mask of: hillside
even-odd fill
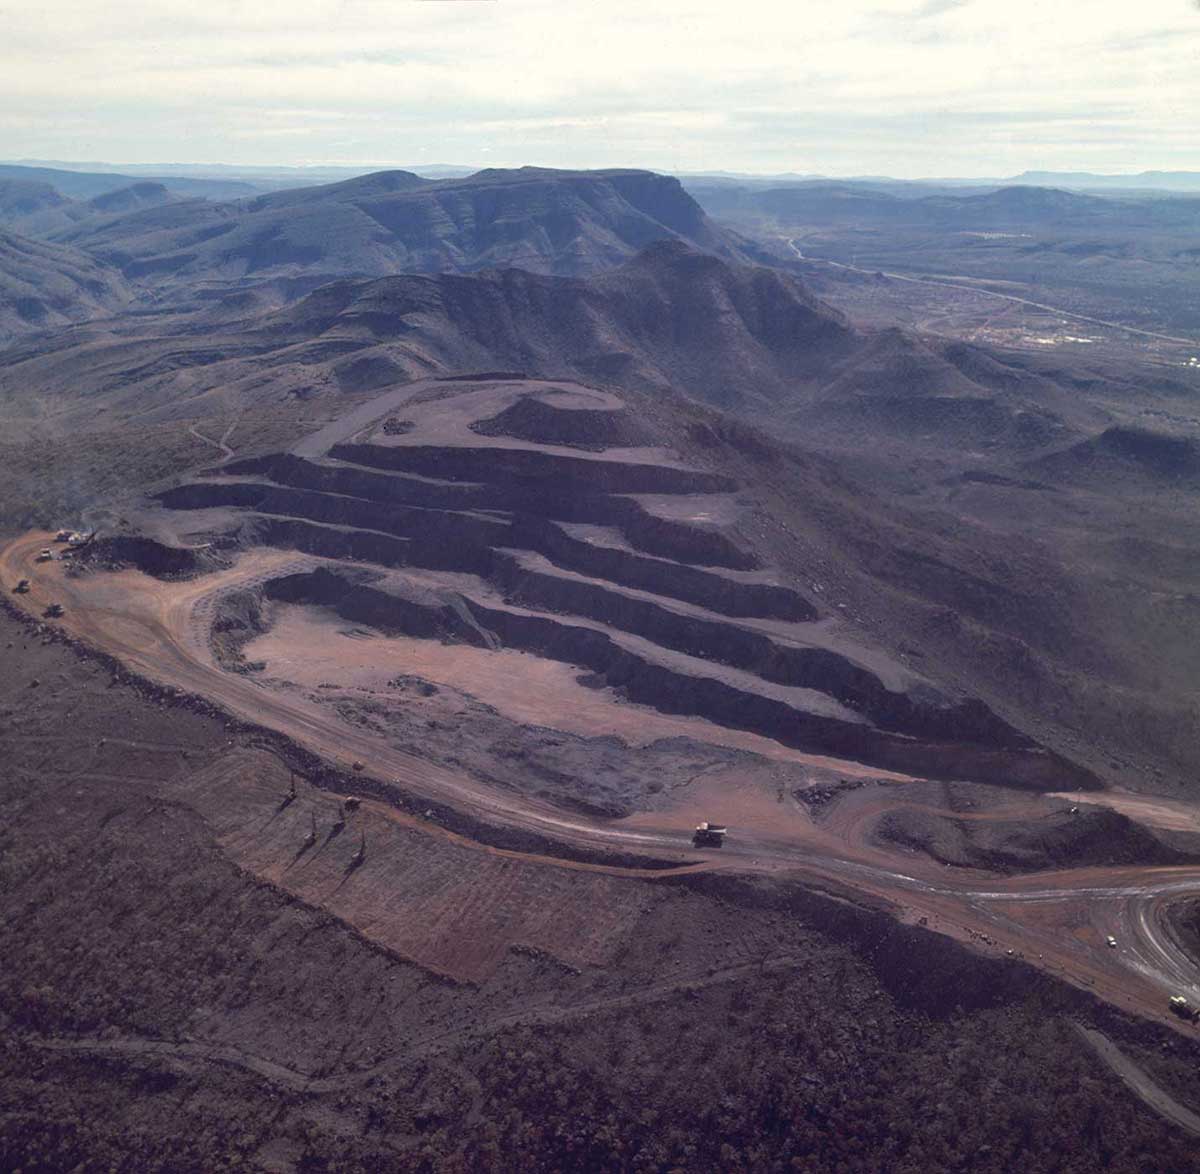
[[[132,293],[120,274],[86,255],[65,247],[33,240],[0,230],[0,344],[31,330],[43,330],[117,312],[131,303]]]
[[[49,184],[21,179],[0,178],[0,224],[12,224],[44,212],[67,205],[70,201]]]
[[[1112,489],[1117,486],[1156,494],[1171,490],[1200,488],[1200,443],[1192,436],[1173,435],[1145,428],[1116,426],[1063,450],[1048,454],[1030,463],[1029,470],[1058,482],[1093,489]]]
[[[892,331],[862,332],[816,298],[797,279],[775,269],[725,262],[673,240],[654,244],[623,266],[586,279],[535,274],[521,269],[331,282],[290,306],[276,283],[215,297],[201,312],[141,319],[103,345],[65,335],[50,345],[12,353],[0,382],[15,393],[55,395],[56,385],[118,392],[123,410],[137,415],[180,414],[189,398],[215,388],[260,404],[291,394],[356,393],[434,372],[506,370],[564,374],[632,387],[680,390],[709,403],[784,424],[797,435],[817,428],[828,440],[859,435],[851,417],[872,417],[877,427],[912,444],[924,428],[934,449],[943,441],[938,415],[954,414],[955,438],[1027,453],[1070,439],[1088,427],[1096,413],[1078,399],[1069,379],[969,346]],[[146,218],[175,218],[182,205],[169,204],[144,214]],[[136,370],[127,371],[129,344],[136,336],[141,348]]]
[[[1048,187],[1010,185],[983,192],[937,192],[925,195],[923,186],[891,190],[874,182],[825,181],[764,188],[700,179],[688,183],[688,189],[709,214],[720,217],[768,216],[790,223],[817,225],[853,224],[861,228],[886,225],[957,230],[1045,229],[1127,227],[1183,227],[1194,224],[1200,199],[1180,196],[1144,200],[1133,195],[1103,197]]]
[[[739,239],[713,225],[674,179],[638,171],[565,172],[526,168],[515,171],[490,170],[462,179],[427,181],[406,172],[382,172],[325,186],[281,192],[238,203],[179,202],[169,208],[135,212],[111,222],[82,224],[55,237],[121,267],[128,277],[156,287],[180,289],[182,283],[241,283],[291,275],[317,280],[346,275],[373,276],[403,272],[469,272],[493,266],[518,266],[530,271],[559,274],[585,274],[623,262],[654,239],[677,239],[732,259],[743,255]]]
[[[103,193],[88,200],[82,205],[88,215],[118,215],[148,207],[158,206],[177,198],[161,183],[149,181],[140,181],[126,187]]]

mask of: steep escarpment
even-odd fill
[[[645,443],[629,445],[629,406],[615,395],[568,383],[512,379],[417,384],[394,415],[379,407],[374,423],[351,417],[295,452],[242,460],[159,493],[180,533],[203,526],[227,544],[283,546],[317,557],[317,565],[280,575],[262,587],[269,599],[328,608],[350,623],[397,637],[515,650],[572,666],[635,703],[772,738],[786,746],[853,759],[906,773],[1041,787],[1092,785],[1090,777],[1037,746],[975,699],[950,696],[896,663],[848,643],[840,625],[768,566],[743,532],[746,504],[734,477],[682,461],[645,419],[638,424]],[[520,421],[520,427],[487,427],[495,421]],[[565,443],[587,433],[588,447]]]

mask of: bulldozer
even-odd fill
[[[27,594],[30,590],[30,581],[26,577],[18,581],[14,588],[14,593],[21,594]]]
[[[46,618],[61,618],[64,614],[64,607],[59,603],[50,603],[43,613]]]

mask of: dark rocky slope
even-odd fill
[[[86,255],[69,248],[37,241],[0,230],[0,343],[23,333],[43,330],[118,312],[132,301],[132,292],[119,273]]]
[[[526,270],[565,274],[587,273],[620,263],[656,239],[678,239],[733,259],[746,255],[740,238],[712,224],[676,180],[644,171],[575,172],[527,168],[514,171],[486,170],[464,179],[429,181],[406,172],[384,172],[319,187],[280,192],[250,200],[221,204],[193,200],[178,203],[169,210],[138,211],[105,223],[85,223],[57,237],[122,268],[126,276],[157,287],[179,287],[180,283],[233,282],[284,275],[355,276],[416,272],[469,272],[493,266],[519,266]]]

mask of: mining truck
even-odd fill
[[[45,610],[44,615],[48,618],[58,618],[62,617],[64,613],[64,609],[62,605],[58,603],[51,603]]]
[[[716,824],[705,820],[696,827],[693,837],[693,841],[696,846],[706,846],[721,847],[728,830],[726,826]]]
[[[1200,1021],[1200,1011],[1194,1008],[1184,996],[1172,995],[1168,1001],[1170,1010],[1179,1017],[1193,1023]]]
[[[49,548],[42,548],[37,556],[35,561],[39,562],[45,562],[52,561],[54,557],[53,551]]]

